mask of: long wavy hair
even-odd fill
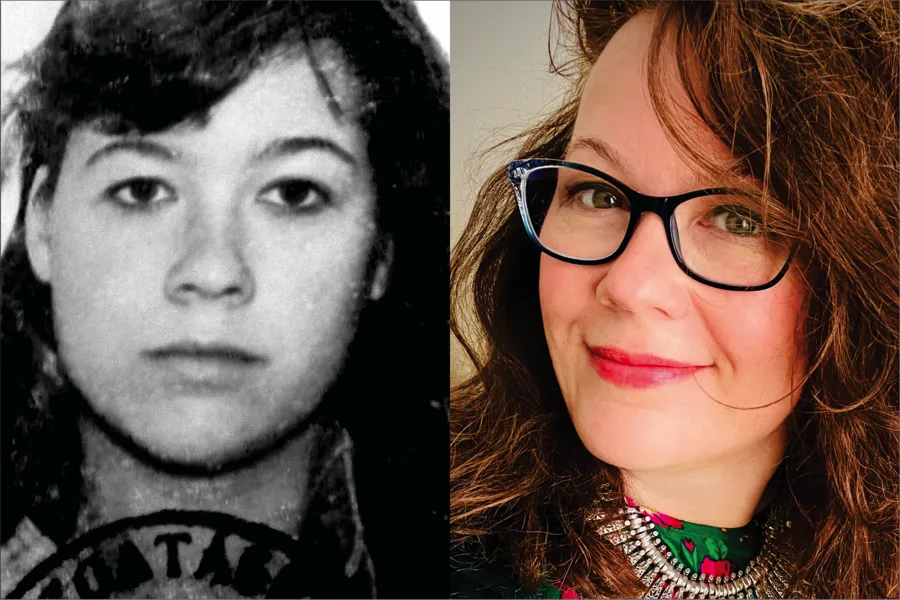
[[[736,162],[796,218],[810,299],[807,322],[809,375],[792,419],[791,440],[780,470],[795,519],[797,583],[811,597],[896,597],[898,593],[898,431],[898,226],[898,52],[900,48],[900,16],[897,3],[875,2],[570,2],[557,5],[554,15],[571,60],[552,68],[571,82],[562,106],[530,130],[506,142],[517,146],[509,158],[562,157],[571,136],[587,73],[614,33],[638,11],[658,10],[648,67],[652,106],[678,148],[703,165],[711,164],[676,125],[659,70],[662,39],[671,34],[682,82],[703,122],[733,151]],[[470,220],[452,254],[450,271],[451,327],[473,363],[473,374],[451,391],[451,538],[454,545],[509,564],[525,590],[534,591],[541,582],[562,580],[584,597],[634,597],[644,591],[623,553],[596,534],[588,520],[599,494],[623,491],[619,470],[592,457],[581,443],[569,417],[549,359],[538,299],[539,254],[521,226],[505,165],[500,165],[478,192]]]
[[[357,492],[381,595],[441,596],[445,593],[448,490],[446,475],[447,386],[431,374],[431,359],[445,349],[447,242],[434,233],[448,229],[449,131],[449,80],[447,62],[410,1],[394,0],[367,3],[311,2],[224,2],[193,0],[85,1],[68,0],[42,43],[12,68],[25,77],[3,110],[3,180],[20,182],[20,211],[0,262],[2,293],[2,390],[0,394],[2,504],[2,540],[7,541],[24,515],[59,544],[71,538],[82,497],[80,436],[77,425],[78,395],[57,359],[49,288],[35,278],[24,245],[24,209],[37,168],[48,165],[51,194],[71,130],[99,117],[146,134],[199,119],[270,57],[284,50],[313,48],[316,41],[329,40],[340,48],[351,72],[361,83],[363,103],[358,119],[367,136],[367,154],[374,173],[379,227],[393,242],[394,253],[390,284],[382,299],[363,308],[343,371],[316,414],[338,419],[354,438]],[[406,489],[413,478],[417,481],[416,502],[397,502],[384,489]],[[410,554],[406,540],[394,534],[399,522],[417,531],[418,551]],[[309,54],[326,93],[328,83]]]

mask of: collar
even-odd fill
[[[632,498],[625,497],[628,506],[638,509],[644,517],[655,525],[655,530],[662,542],[677,560],[695,573],[717,577],[727,577],[747,568],[750,561],[758,555],[763,539],[762,523],[766,519],[764,514],[755,516],[746,526],[735,528],[721,528],[693,523],[681,520],[644,506],[639,506]]]

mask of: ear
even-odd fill
[[[25,219],[25,237],[27,253],[33,270],[38,279],[45,283],[49,283],[50,274],[52,237],[51,218],[51,205],[49,198],[45,197],[46,191],[45,187],[49,171],[45,164],[37,170],[28,195]]]
[[[370,300],[378,300],[385,294],[388,284],[393,263],[394,253],[394,245],[391,237],[387,235],[382,235],[376,248],[375,266],[369,286],[368,295]]]

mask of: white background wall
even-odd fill
[[[62,3],[58,1],[35,2],[31,1],[9,0],[0,2],[0,67],[4,67],[10,62],[19,58],[28,50],[34,47],[48,31]],[[0,193],[0,248],[4,247],[16,215],[19,193],[18,178],[13,178],[8,181],[4,181]],[[8,92],[19,80],[4,70],[0,74],[0,96],[4,101]]]
[[[565,88],[565,79],[549,73],[548,35],[550,28],[551,3],[544,1],[494,1],[454,0],[451,4],[451,32],[453,51],[451,72],[451,244],[455,242],[464,226],[477,188],[489,173],[509,161],[509,155],[496,154],[484,161],[481,153],[496,143],[530,127],[552,108],[556,107]],[[451,335],[451,382],[458,381],[466,368],[461,350]]]

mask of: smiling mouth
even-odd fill
[[[165,346],[144,352],[145,357],[155,369],[159,370],[166,382],[197,391],[224,391],[238,388],[248,381],[256,372],[268,362],[266,358],[260,355],[239,347],[221,344],[200,344],[188,342]]]
[[[648,355],[632,354],[614,348],[589,348],[591,363],[595,371],[601,378],[619,387],[638,388],[646,388],[666,385],[694,375],[698,371],[705,369],[709,365],[692,365]]]

